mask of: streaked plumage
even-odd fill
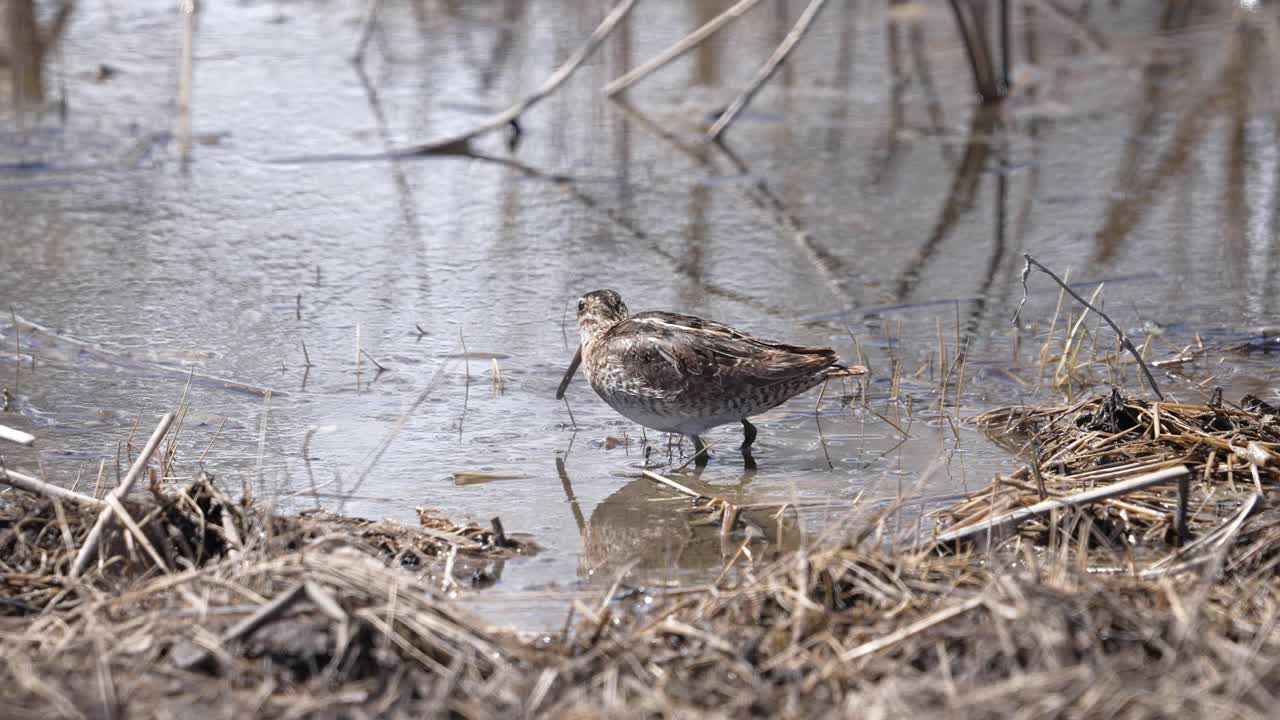
[[[766,411],[819,384],[832,375],[862,373],[862,368],[844,368],[833,349],[785,344],[754,337],[725,325],[691,316],[665,312],[645,312],[630,316],[620,296],[612,290],[598,290],[581,297],[578,309],[580,347],[557,396],[561,396],[579,361],[584,362],[589,382],[598,395],[623,416],[652,429],[689,435],[700,453],[698,462],[705,462],[706,455],[700,435],[713,427],[739,421],[744,427],[743,455],[752,463],[749,449],[756,430],[746,419]]]

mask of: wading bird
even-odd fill
[[[586,375],[594,391],[617,412],[647,428],[690,436],[696,450],[695,461],[700,466],[707,462],[707,448],[701,437],[709,428],[740,421],[744,429],[743,456],[748,468],[755,465],[750,449],[758,432],[748,418],[764,412],[834,376],[862,374],[866,368],[843,366],[831,348],[790,345],[755,337],[730,327],[693,316],[657,311],[630,315],[619,293],[608,289],[589,292],[578,300],[577,318],[581,342],[556,394],[560,400],[580,363],[585,363]]]

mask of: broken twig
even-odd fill
[[[0,440],[5,440],[26,446],[31,446],[35,440],[34,436],[22,431],[2,425],[0,425]]]
[[[1008,513],[978,524],[943,533],[934,538],[933,542],[938,545],[963,540],[1010,525],[1016,525],[1032,517],[1063,508],[1083,505],[1113,497],[1178,478],[1190,472],[1184,464],[1135,477],[1129,480],[1099,487],[1070,496],[1046,500]]]
[[[0,481],[11,486],[45,497],[65,500],[79,504],[97,508],[105,508],[107,504],[101,500],[57,486],[6,468],[0,468]]]
[[[111,495],[117,498],[124,497],[142,474],[174,420],[174,413],[166,413],[162,418],[141,452],[118,487],[113,490]],[[77,577],[83,572],[96,549],[106,525],[113,513],[113,509],[109,506],[103,509],[82,545],[69,574],[70,577]]]
[[[521,132],[518,119],[527,110],[551,94],[573,74],[611,33],[632,8],[637,0],[621,0],[606,16],[591,34],[585,44],[581,47],[562,64],[533,92],[506,109],[472,129],[461,134],[394,152],[393,156],[402,157],[466,151],[471,140],[479,136],[504,127],[512,127],[514,134],[511,143],[517,142]]]

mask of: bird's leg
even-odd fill
[[[696,467],[706,466],[709,458],[709,454],[707,450],[707,446],[698,435],[689,435],[695,447],[695,454],[694,458]]]
[[[741,446],[741,450],[744,460],[745,467],[749,469],[754,469],[756,465],[751,451],[751,447],[755,440],[757,435],[757,428],[745,418],[742,421],[744,433],[744,440]]]

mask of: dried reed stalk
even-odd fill
[[[756,6],[761,0],[740,0],[673,45],[664,50],[649,61],[623,75],[606,85],[604,90],[606,94],[612,96],[625,90],[667,64],[696,47],[712,35]]]
[[[141,452],[118,487],[110,493],[110,497],[118,499],[127,494],[145,469],[151,458],[158,448],[174,419],[174,413],[166,413],[162,418]],[[68,574],[73,578],[83,573],[96,549],[106,525],[113,512],[111,506],[102,510],[82,545],[78,554]]]
[[[802,39],[825,4],[827,0],[811,0],[799,17],[787,35],[758,71],[746,89],[740,94],[735,99],[704,134],[704,142],[716,142],[763,86],[773,75]]]
[[[4,440],[26,446],[31,446],[35,440],[34,436],[22,431],[2,425],[0,425],[0,440]]]

